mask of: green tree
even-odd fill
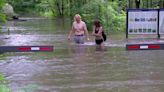
[[[42,0],[8,0],[6,1],[14,7],[14,11],[18,13],[24,14],[25,12],[28,16],[29,13],[33,14],[37,14],[36,11],[36,5],[40,3]]]
[[[140,8],[164,8],[164,0],[140,0]],[[135,5],[137,5],[136,1],[138,0],[128,0],[128,4],[129,8],[137,8],[137,6]]]
[[[5,0],[0,0],[0,22],[4,22],[6,17],[5,16],[2,12],[2,8],[5,4]]]
[[[87,23],[90,28],[90,30],[91,30],[93,23],[93,22],[95,19],[99,19],[102,23],[104,27],[105,31],[109,32],[110,31],[125,31],[125,15],[126,17],[125,11],[122,10],[125,8],[120,8],[119,6],[121,2],[117,0],[113,1],[103,0],[92,0],[82,7],[82,9],[81,14],[83,18]]]

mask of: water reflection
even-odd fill
[[[73,51],[74,49],[74,54],[75,52],[77,56],[80,55],[84,55],[86,52],[87,48],[85,46],[79,45],[78,44],[72,47],[74,48]]]
[[[95,50],[97,51],[101,51],[104,52],[102,51],[107,51],[107,48],[109,47],[103,46],[95,46]]]

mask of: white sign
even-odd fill
[[[158,10],[149,10],[135,9],[136,10],[132,9],[134,10],[128,10],[128,34],[157,34],[158,26]]]
[[[40,50],[40,47],[31,47],[31,50],[35,50],[36,51]]]
[[[159,32],[160,34],[164,34],[164,8],[162,11],[162,8],[159,12]]]

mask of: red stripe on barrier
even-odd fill
[[[132,45],[127,47],[129,48],[127,49],[139,49],[141,47],[137,45]]]
[[[53,51],[53,48],[45,47],[40,47],[40,50],[43,51]]]
[[[160,45],[149,45],[149,47],[148,45],[149,49],[160,49]]]
[[[30,51],[32,49],[29,47],[19,47],[18,50],[23,51]]]

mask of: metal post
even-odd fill
[[[159,28],[159,16],[160,18],[159,14],[160,10],[158,8],[158,16],[157,29],[157,38],[160,39],[160,35]]]
[[[127,8],[126,15],[126,40],[128,37],[128,10]]]

